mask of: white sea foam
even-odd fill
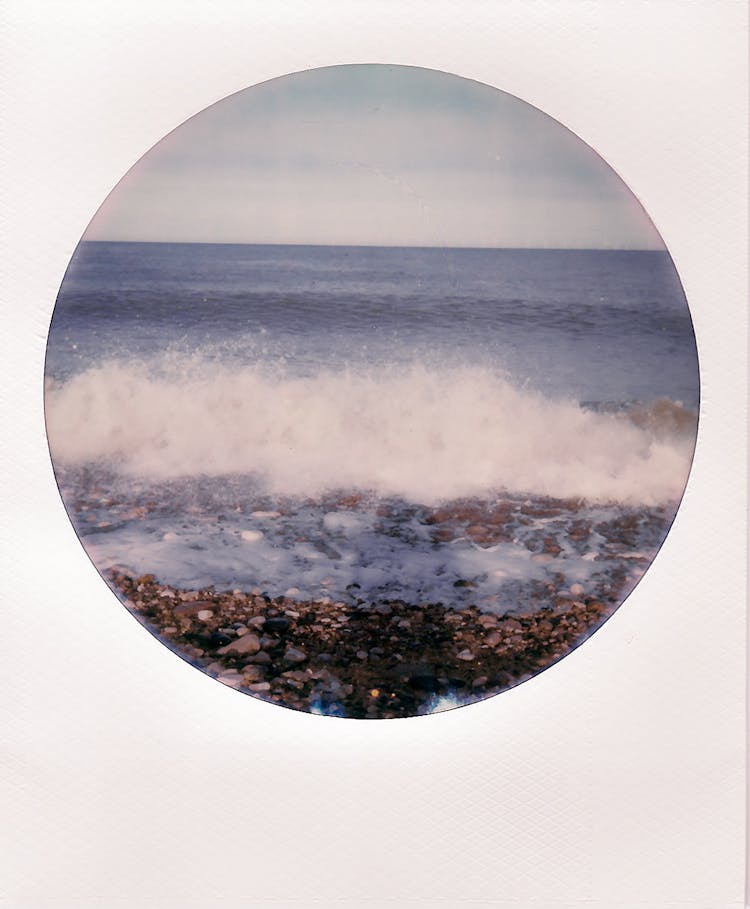
[[[159,364],[108,362],[46,389],[47,430],[54,463],[66,466],[106,460],[124,473],[161,478],[195,475],[256,473],[272,493],[313,495],[327,488],[359,488],[425,502],[501,491],[649,505],[679,498],[687,480],[694,434],[655,432],[620,415],[591,412],[573,401],[555,400],[524,389],[486,368],[414,368],[361,374],[331,369],[310,377],[283,376],[261,364],[231,369],[193,357]]]

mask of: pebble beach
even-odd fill
[[[383,602],[367,608],[353,607],[326,598],[303,602],[241,591],[181,590],[160,583],[151,574],[135,578],[114,572],[109,579],[125,603],[145,626],[187,661],[232,688],[286,707],[333,716],[375,719],[422,715],[480,700],[517,685],[561,659],[600,626],[616,607],[616,599],[552,597],[550,604],[534,612],[500,615],[480,612],[474,605],[458,609],[438,603],[413,605],[397,601]]]

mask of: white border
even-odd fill
[[[4,388],[8,409],[1,473],[7,547],[2,641],[8,757],[0,780],[10,785],[5,887],[11,909],[216,906],[401,905],[574,907],[737,907],[743,899],[745,474],[746,350],[746,7],[732,0],[475,3],[225,2],[11,2],[3,12],[4,117],[10,125],[4,145]],[[436,717],[374,723],[315,718],[270,707],[223,688],[168,654],[119,607],[81,551],[57,497],[44,441],[41,380],[45,338],[54,298],[69,257],[98,204],[130,165],[172,127],[230,92],[286,72],[344,62],[394,62],[438,68],[487,82],[518,95],[563,122],[601,153],[644,203],[676,260],[695,319],[702,369],[702,420],[695,466],[681,512],[659,557],[633,596],[591,642],[537,679],[493,700]]]

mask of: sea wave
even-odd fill
[[[649,505],[679,499],[687,480],[695,436],[695,415],[676,402],[663,400],[619,414],[595,412],[572,400],[546,397],[513,383],[508,377],[485,367],[423,366],[357,372],[327,368],[310,377],[292,377],[265,363],[229,368],[196,356],[144,362],[113,360],[91,368],[62,383],[48,382],[45,399],[48,438],[54,463],[61,466],[104,462],[126,474],[163,478],[248,473],[256,475],[271,493],[312,496],[330,488],[356,488],[427,503],[465,496],[484,496],[498,491]]]

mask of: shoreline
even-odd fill
[[[565,657],[608,619],[621,603],[620,590],[610,590],[608,598],[563,596],[550,589],[545,603],[533,610],[489,613],[473,605],[452,607],[439,603],[409,604],[397,599],[356,606],[327,598],[300,600],[247,591],[186,590],[158,582],[153,575],[134,576],[113,569],[104,576],[125,606],[159,640],[192,665],[230,687],[272,703],[307,712],[353,718],[384,719],[422,715],[482,700],[520,684]]]

